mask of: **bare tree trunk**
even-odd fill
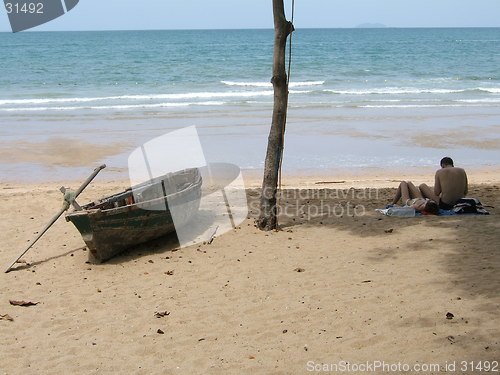
[[[294,29],[292,23],[286,20],[285,16],[283,0],[273,0],[274,29],[275,33],[273,59],[273,75],[271,81],[273,85],[274,93],[274,103],[271,128],[268,140],[267,154],[266,154],[262,192],[260,214],[257,224],[260,229],[265,230],[277,229],[277,191],[279,172],[284,141],[284,135],[286,120],[288,100],[288,88],[285,62],[286,46],[287,37],[292,33]]]

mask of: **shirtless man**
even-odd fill
[[[468,182],[466,173],[464,169],[455,167],[452,158],[446,157],[441,160],[441,169],[437,170],[435,176],[435,182],[434,189],[432,189],[424,183],[419,186],[420,190],[424,196],[439,203],[439,208],[446,210],[450,210],[456,203],[459,199],[465,197],[468,191]]]

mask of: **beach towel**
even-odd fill
[[[417,212],[413,211],[413,216],[411,213],[407,208],[404,210],[394,210],[394,208],[400,209],[405,207],[388,207],[390,208],[382,209],[375,209],[375,212],[376,211],[383,214],[387,216],[402,217],[408,217],[423,216],[424,214],[420,212]],[[440,209],[439,212],[439,216],[443,216],[456,215],[458,214],[450,210],[446,210]],[[436,216],[434,215],[426,215],[429,216]]]
[[[461,215],[466,214],[470,214],[489,215],[489,213],[483,206],[480,201],[476,198],[461,198],[455,205],[451,210],[447,210],[439,209],[439,216]],[[375,211],[379,212],[387,216],[404,217],[412,217],[424,215],[420,212],[416,212],[412,207],[407,206],[397,207],[393,207],[392,205],[388,205],[386,209],[375,209]]]

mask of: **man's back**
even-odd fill
[[[441,193],[440,200],[449,205],[454,205],[458,199],[462,198],[467,194],[468,186],[467,176],[464,169],[455,167],[446,167],[438,170],[435,175],[434,192],[438,197]]]

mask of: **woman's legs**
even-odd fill
[[[432,189],[427,185],[423,183],[419,187],[419,189],[424,197],[428,198],[436,202],[437,203],[439,203],[439,197],[435,195],[433,189]]]
[[[401,199],[404,206],[409,199],[416,198],[424,198],[422,192],[410,181],[401,181],[394,198],[391,204],[395,204]]]
[[[424,198],[421,192],[412,182],[408,181],[407,183],[411,199],[412,198]]]
[[[397,203],[401,198],[403,205],[405,205],[407,200],[410,199],[410,196],[408,184],[406,181],[401,181],[396,192],[396,194],[392,202],[393,205]]]

